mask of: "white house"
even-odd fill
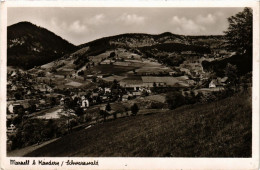
[[[168,75],[172,76],[177,73],[175,72],[177,71],[172,71],[168,73],[170,74]]]
[[[12,133],[16,132],[16,128],[12,123],[7,129],[7,133]]]
[[[209,88],[216,88],[217,85],[216,80],[212,80],[209,84]]]
[[[9,112],[13,114],[13,112],[14,114],[16,110],[20,108],[24,108],[23,107],[22,105],[17,103],[18,104],[13,103],[9,105],[8,108]]]
[[[109,60],[107,59],[103,61],[99,64],[105,65],[106,64],[110,64],[116,62],[113,60]]]
[[[127,95],[123,95],[122,97],[122,101],[128,101],[128,97],[130,96]]]
[[[222,78],[218,78],[214,80],[212,80],[209,84],[209,88],[222,87],[226,85],[228,78],[229,77],[226,77]]]
[[[15,91],[19,88],[15,85],[13,85],[11,88],[12,91]]]
[[[104,89],[105,93],[111,93],[111,89],[110,88],[106,88]]]
[[[133,95],[136,96],[141,96],[141,92],[137,91],[138,92],[133,92]]]
[[[17,75],[17,74],[14,70],[13,73],[11,75],[12,77]]]
[[[81,105],[82,108],[86,108],[89,107],[89,103],[88,99],[83,99]]]
[[[63,96],[60,100],[60,104],[63,105],[64,105],[64,100]]]

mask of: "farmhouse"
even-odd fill
[[[64,105],[64,100],[66,100],[62,97],[60,100],[60,105]]]
[[[104,91],[106,93],[111,93],[111,89],[109,88],[105,88]]]
[[[107,64],[111,64],[115,62],[115,60],[109,60],[107,59],[103,61],[99,64],[103,65]]]
[[[91,97],[94,98],[99,96],[99,94],[97,93],[92,93]]]
[[[15,85],[14,84],[11,88],[11,91],[15,91],[18,90],[18,87]]]
[[[182,84],[185,82],[182,82],[187,80],[188,79],[184,76],[176,78],[178,77],[165,76],[167,77],[151,76],[143,76],[139,79],[134,78],[132,79],[130,78],[124,79],[121,81],[120,82],[120,86],[127,88],[133,88],[134,91],[139,91],[143,88],[148,88],[156,86],[165,87],[170,86],[174,87],[176,83]],[[188,83],[186,83],[185,86],[187,86]]]
[[[194,55],[197,54],[193,51],[182,51],[181,54],[184,55]]]
[[[43,84],[37,85],[39,84],[35,85],[32,87],[36,90],[38,90],[42,92],[53,92],[53,89],[49,86],[45,84]]]
[[[128,101],[129,96],[127,95],[123,95],[122,97],[122,101]]]
[[[128,66],[132,63],[128,62],[120,62],[118,61],[114,63],[114,65],[123,66]]]
[[[212,80],[209,84],[209,88],[213,88],[217,87],[217,81],[216,80]]]
[[[171,76],[174,76],[177,72],[176,71],[173,71],[169,72],[170,77]]]
[[[16,128],[12,123],[7,129],[7,133],[15,133],[16,132]]]
[[[133,95],[136,96],[141,96],[141,92],[137,91],[138,92],[133,92]]]
[[[17,113],[18,109],[21,109],[19,108],[24,109],[22,105],[18,103],[12,103],[8,105],[8,109],[10,113],[14,114]]]
[[[142,76],[143,84],[143,86],[148,87],[153,87],[154,85],[163,87],[170,86],[174,86],[178,81],[179,83],[179,80],[173,77],[164,77],[148,76]]]
[[[92,78],[94,76],[92,75],[86,75],[87,78]]]
[[[89,103],[88,99],[83,99],[81,102],[81,106],[82,108],[86,108],[89,107]]]
[[[221,87],[225,86],[228,79],[228,77],[223,77],[225,78],[221,78],[213,79],[209,84],[209,88]]]
[[[139,90],[139,88],[144,86],[142,79],[137,79],[139,80],[131,79],[133,80],[129,79],[124,79],[119,82],[121,83],[119,83],[121,87],[130,88],[134,88],[135,92],[137,90]]]

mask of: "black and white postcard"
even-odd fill
[[[1,3],[1,59],[0,64],[1,100],[1,169],[211,169],[258,169],[259,149],[259,1],[236,1],[230,2],[206,1],[154,1],[130,2],[104,1],[100,3],[96,1],[10,1]]]

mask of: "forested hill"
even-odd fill
[[[111,46],[122,47],[127,48],[125,47],[132,48],[150,46],[154,45],[163,44],[174,43],[190,45],[205,45],[210,46],[213,41],[215,43],[223,40],[224,36],[220,35],[202,36],[189,36],[174,34],[170,32],[165,32],[161,34],[155,34],[133,33],[129,33],[106,37],[101,38],[87,43],[79,45],[79,48],[87,47],[100,46],[100,45],[107,46]]]
[[[44,28],[35,25],[29,22],[21,22],[7,27],[7,54],[8,58],[7,62],[8,66],[16,66],[21,68],[28,69],[50,62],[56,59],[61,57],[66,54],[72,52],[78,48],[76,46],[63,39],[52,32]]]
[[[146,53],[156,49],[161,51],[172,52],[192,51],[202,53],[210,53],[212,48],[220,47],[223,42],[223,36],[189,36],[173,34],[169,32],[153,35],[154,34],[134,33],[128,33],[102,38],[77,46],[74,45],[65,40],[46,29],[35,25],[29,22],[22,22],[15,24],[8,27],[8,48],[7,52],[8,56],[8,66],[14,66],[26,69],[28,69],[48,63],[66,55],[69,55],[78,50],[88,47],[90,48],[82,56],[90,55],[94,56],[109,50],[113,50],[119,47],[126,48],[124,49],[140,50]]]

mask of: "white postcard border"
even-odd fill
[[[201,1],[197,0],[195,1],[143,1],[139,2],[135,1],[98,1],[36,1],[17,1],[1,2],[1,40],[0,81],[1,85],[0,108],[1,118],[0,116],[1,124],[1,156],[0,160],[1,164],[1,168],[6,169],[58,169],[62,168],[71,169],[137,169],[257,169],[259,161],[259,1],[230,1],[226,2],[222,1]],[[7,7],[47,7],[125,7],[245,7],[245,6],[253,8],[253,14],[254,22],[253,26],[254,30],[253,33],[254,37],[253,42],[254,49],[253,50],[253,93],[252,97],[253,107],[253,129],[252,158],[127,158],[115,157],[117,158],[88,157],[84,158],[80,157],[53,157],[32,158],[24,157],[6,157],[6,123],[5,119],[6,105],[6,56],[7,46],[6,48],[7,18]],[[30,162],[42,160],[49,161],[49,160],[62,162],[66,162],[67,160],[80,161],[91,161],[98,160],[98,166],[50,166],[45,165],[15,166],[10,165],[10,161],[12,159],[24,161],[25,160],[29,160]]]

